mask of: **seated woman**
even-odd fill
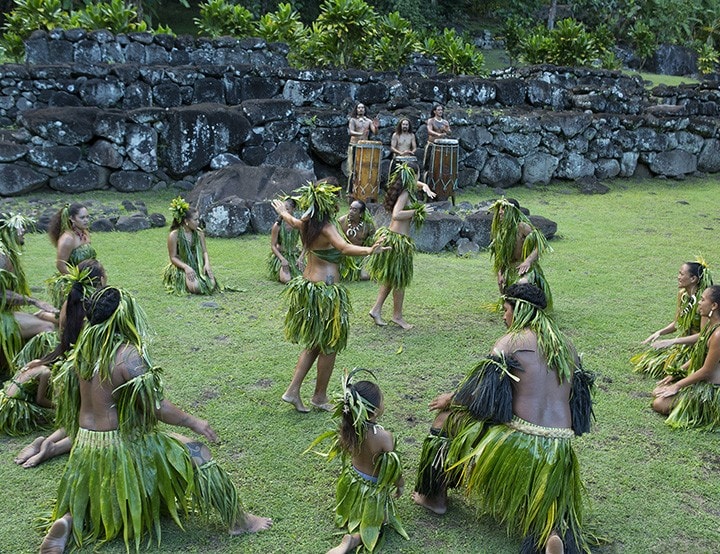
[[[304,263],[299,244],[300,234],[298,230],[285,223],[280,216],[271,228],[271,252],[267,262],[271,278],[285,284],[301,273],[304,268]],[[292,213],[296,207],[296,201],[289,197],[284,200],[285,208]]]
[[[642,344],[649,344],[652,348],[629,359],[635,372],[647,374],[655,378],[660,378],[669,374],[678,376],[682,373],[680,369],[689,358],[692,346],[697,341],[701,327],[701,317],[698,312],[698,299],[705,289],[712,284],[711,276],[706,264],[702,259],[695,262],[686,262],[680,267],[677,278],[678,284],[677,308],[675,318],[672,322],[663,328],[656,331],[644,340]],[[678,331],[678,335],[674,339],[659,340],[659,337]]]
[[[356,369],[343,379],[343,399],[337,403],[333,417],[338,420],[338,430],[322,433],[307,450],[311,450],[318,444],[329,437],[334,440],[329,452],[320,454],[331,460],[339,454],[342,458],[343,466],[336,485],[335,520],[337,525],[348,529],[339,545],[329,550],[326,554],[343,554],[354,551],[361,545],[364,551],[372,552],[380,543],[386,527],[391,527],[405,539],[409,538],[398,517],[395,501],[402,493],[404,486],[401,462],[395,450],[395,440],[392,434],[376,423],[385,409],[382,392],[376,383],[366,380],[354,381],[353,377],[362,369]]]
[[[85,300],[97,288],[105,285],[106,279],[104,268],[97,260],[91,259],[82,262],[63,279],[68,284],[66,298],[60,313],[60,342],[54,350],[42,358],[31,362],[18,375],[29,374],[21,379],[30,380],[33,374],[45,375],[50,384],[51,372],[61,371],[67,354],[75,343],[85,322]],[[23,449],[14,461],[25,468],[31,468],[51,458],[68,452],[72,444],[62,426],[48,436],[37,437],[32,443]],[[7,426],[12,426],[20,417],[25,424],[34,423],[23,415],[37,409],[31,406],[32,398],[18,396],[8,387],[5,392],[8,397],[13,394],[10,405],[14,404],[13,411],[8,410],[8,416],[1,415],[0,419],[8,421]],[[48,384],[43,392],[41,377],[39,379],[36,402],[50,412],[38,414],[43,416],[52,415],[54,404],[63,401],[59,399],[65,391],[53,388],[52,395]],[[47,416],[44,420],[36,417],[34,427],[28,426],[26,432],[41,428],[44,421],[55,421]]]
[[[173,213],[173,221],[167,243],[170,260],[164,271],[163,281],[167,291],[180,295],[189,293],[205,295],[214,293],[220,289],[211,268],[207,251],[204,233],[199,228],[199,215],[197,210],[189,207],[191,206],[179,196],[171,202],[170,209]]]
[[[63,286],[57,279],[62,275],[68,274],[70,266],[76,266],[83,260],[96,258],[96,252],[92,246],[88,227],[90,218],[87,208],[82,203],[73,203],[64,205],[51,219],[48,228],[48,233],[51,243],[57,249],[56,260],[57,274],[48,280],[49,290],[53,303],[56,307],[60,307],[64,299],[61,292]]]
[[[671,375],[660,381],[653,393],[655,397],[652,406],[656,412],[668,416],[666,422],[670,427],[683,429],[694,428],[711,431],[720,428],[720,286],[714,285],[705,289],[698,304],[698,311],[707,322],[704,326],[690,356],[690,360],[684,366],[687,370],[687,376],[675,381]]]
[[[54,413],[53,406],[50,396],[50,386],[51,372],[48,366],[42,364],[40,360],[36,360],[15,374],[6,384],[4,390],[0,390],[0,433],[12,436],[20,436],[48,426],[53,420]]]

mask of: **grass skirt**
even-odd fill
[[[40,429],[46,429],[50,427],[54,420],[54,410],[49,408],[45,408],[38,405],[26,398],[17,396],[11,397],[7,397],[5,389],[0,392],[0,434],[5,434],[11,436],[19,436],[28,434]],[[7,383],[6,389],[11,384]]]
[[[14,371],[11,364],[22,347],[22,337],[19,325],[14,316],[12,311],[0,309],[0,381],[12,375]],[[7,367],[2,366],[7,363]]]
[[[291,342],[302,345],[306,349],[320,348],[323,354],[339,352],[346,347],[349,327],[349,317],[351,307],[347,290],[342,284],[315,283],[298,276],[289,282],[282,293],[287,297],[289,306],[285,319],[285,336]]]
[[[659,379],[669,375],[680,377],[685,376],[685,372],[680,368],[684,363],[689,360],[692,350],[692,345],[685,345],[678,344],[662,349],[657,349],[651,348],[643,352],[632,357],[630,361],[633,366],[633,371],[637,373],[643,373],[655,379]]]
[[[711,431],[720,428],[720,385],[704,382],[700,382],[684,388],[678,394],[677,400],[671,412],[666,420],[666,424],[676,429],[688,429],[693,428],[707,431]]]
[[[385,227],[377,229],[373,242],[384,236],[384,246],[390,246],[391,250],[381,252],[370,256],[366,266],[367,271],[372,279],[393,289],[400,290],[407,288],[411,283],[413,276],[413,256],[415,248],[412,238],[392,231]]]
[[[346,527],[350,534],[359,532],[365,549],[372,552],[378,544],[383,528],[386,523],[405,539],[409,538],[397,516],[394,498],[395,484],[402,471],[399,459],[395,452],[386,452],[377,457],[380,468],[377,478],[378,482],[374,483],[362,477],[352,467],[349,461],[345,463],[337,483],[336,492],[335,524],[340,527]]]
[[[25,366],[30,362],[36,359],[40,359],[54,350],[60,342],[56,331],[46,331],[38,334],[31,338],[22,348],[15,357],[14,363],[17,368],[21,368]]]
[[[490,427],[478,444],[459,464],[464,466],[464,483],[468,497],[477,502],[479,511],[488,513],[507,524],[509,529],[524,537],[530,535],[536,538],[538,547],[543,547],[554,530],[563,538],[569,529],[577,542],[578,549],[590,551],[581,533],[584,488],[580,479],[578,462],[571,444],[572,430],[547,428],[533,425],[516,417],[509,423]]]
[[[189,294],[186,284],[185,276],[185,272],[171,263],[168,263],[164,270],[163,277],[163,283],[167,292],[182,296],[183,295]],[[216,277],[214,283],[200,270],[194,268],[195,270],[201,295],[209,295],[221,290]]]
[[[160,513],[169,513],[175,522],[181,527],[179,516],[188,512],[188,494],[192,491],[194,480],[193,467],[188,451],[180,441],[163,433],[150,433],[131,441],[123,440],[118,431],[99,432],[80,429],[60,482],[56,504],[53,513],[53,521],[69,512],[73,516],[72,536],[78,547],[88,542],[109,541],[121,534],[129,551],[132,540],[137,552],[143,534],[154,528],[157,543],[161,539]]]

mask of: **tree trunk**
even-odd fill
[[[557,7],[557,0],[551,0],[551,2],[548,14],[548,18],[547,27],[549,30],[553,30],[556,15]]]

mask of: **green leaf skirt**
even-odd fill
[[[678,393],[677,399],[671,412],[666,420],[666,424],[676,429],[688,429],[693,428],[707,431],[711,431],[720,428],[720,385],[703,382],[699,382],[684,388]]]
[[[346,347],[349,328],[349,317],[351,306],[347,289],[341,284],[314,283],[300,276],[290,281],[283,290],[288,302],[288,309],[285,319],[285,336],[291,342],[302,345],[306,349],[320,348],[323,354],[339,352]]]
[[[386,227],[382,227],[377,230],[373,242],[384,236],[384,246],[390,246],[391,250],[381,252],[370,256],[367,263],[366,268],[371,278],[377,282],[388,286],[393,289],[402,290],[406,288],[411,284],[413,276],[413,258],[415,247],[411,237],[391,231]]]

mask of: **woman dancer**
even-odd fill
[[[193,208],[179,196],[171,202],[170,209],[173,214],[173,221],[167,243],[170,263],[165,267],[163,281],[167,291],[180,295],[189,293],[205,295],[214,293],[220,288],[213,274],[207,251],[204,233],[199,228],[199,215],[197,210]]]
[[[409,538],[396,514],[394,499],[402,495],[404,484],[401,463],[395,449],[395,442],[392,435],[376,423],[384,411],[383,395],[377,384],[366,380],[353,382],[353,377],[361,370],[357,369],[343,379],[343,398],[336,406],[333,418],[339,419],[339,429],[322,434],[314,441],[309,450],[327,438],[335,439],[330,451],[324,455],[330,460],[340,453],[343,466],[337,483],[336,514],[336,523],[348,530],[339,545],[329,550],[327,554],[342,554],[354,551],[361,543],[366,551],[372,552],[378,544],[386,524],[393,528],[405,539]]]
[[[339,264],[342,256],[366,256],[384,249],[379,239],[372,247],[363,247],[350,244],[342,238],[336,226],[335,218],[338,210],[337,193],[341,188],[322,181],[315,184],[309,183],[296,191],[299,195],[299,205],[304,214],[301,219],[295,218],[280,199],[273,200],[272,204],[282,220],[300,231],[303,246],[307,253],[307,263],[303,275],[291,280],[284,291],[289,300],[289,308],[285,320],[285,335],[288,340],[303,346],[290,384],[281,399],[293,405],[297,411],[304,413],[310,412],[300,398],[300,387],[313,364],[317,361],[317,376],[315,390],[310,402],[315,407],[328,411],[332,409],[327,396],[327,386],[333,370],[337,353],[345,348],[348,336],[350,303],[346,288],[340,283]]]
[[[680,267],[677,278],[678,286],[677,306],[675,318],[670,324],[656,331],[644,340],[642,344],[649,344],[652,348],[631,358],[635,372],[647,374],[655,378],[660,378],[669,374],[678,376],[682,374],[681,366],[689,359],[693,344],[697,341],[702,324],[698,308],[698,300],[707,287],[713,283],[705,261],[699,258],[698,261],[685,263]],[[660,336],[670,334],[677,331],[679,335],[671,339],[659,340]]]
[[[404,329],[408,330],[414,327],[403,319],[403,307],[405,291],[413,279],[413,259],[414,243],[409,235],[411,223],[420,228],[425,219],[426,211],[425,205],[418,202],[416,198],[416,189],[423,190],[431,199],[436,196],[425,183],[417,181],[415,171],[406,164],[401,164],[393,175],[391,185],[385,196],[384,207],[390,213],[392,218],[389,227],[382,227],[376,232],[375,239],[382,239],[391,250],[369,259],[366,268],[371,278],[380,283],[377,300],[369,313],[376,325],[383,326],[388,325],[381,317],[382,307],[389,294],[393,292],[393,315],[391,321]]]
[[[303,264],[299,244],[300,236],[298,230],[284,223],[282,218],[278,218],[271,228],[271,252],[268,261],[268,266],[271,277],[281,283],[286,284],[301,273]],[[292,213],[296,207],[296,200],[288,198],[283,201],[287,210]]]

